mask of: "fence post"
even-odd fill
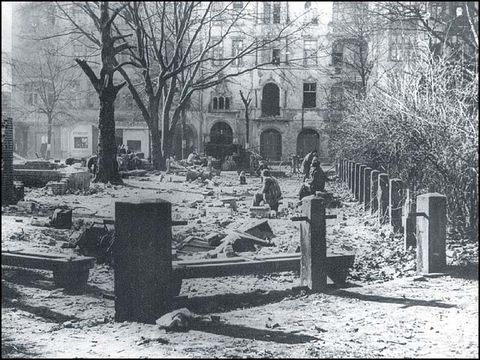
[[[417,210],[419,214],[423,214],[423,216],[418,216],[417,223],[417,272],[422,273],[443,272],[446,265],[446,196],[438,193],[429,193],[417,196]]]
[[[172,275],[171,235],[171,203],[160,199],[131,202],[115,202],[115,234],[116,238],[113,251],[114,259],[115,320],[120,322],[125,321],[134,321],[154,324],[156,319],[169,311],[170,301],[170,290]]]
[[[403,182],[399,179],[390,179],[389,190],[389,217],[393,232],[397,233],[399,232],[403,232],[402,223],[402,209],[404,201],[404,187]]]
[[[359,187],[360,183],[359,182],[360,164],[355,164],[355,171],[354,176],[355,174],[354,183],[354,196],[355,200],[358,200],[359,198]]]
[[[404,213],[402,217],[404,230],[404,242],[405,240],[404,246],[406,251],[410,247],[416,247],[416,216],[411,216],[410,213],[416,213],[416,203],[411,197],[409,189],[406,189],[406,199],[404,207]]]
[[[389,211],[389,184],[388,175],[384,173],[380,173],[378,177],[378,188],[377,192],[378,206],[378,213],[381,224],[385,224],[389,222],[389,217],[388,219]]]
[[[1,143],[2,141],[2,151],[1,188],[1,198],[2,196],[1,205],[7,205],[16,203],[15,198],[13,176],[13,129],[12,118],[2,118],[2,122],[1,126],[2,136]]]
[[[358,195],[359,193],[358,200],[361,203],[365,202],[364,201],[364,178],[365,170],[367,166],[365,165],[360,165],[359,178],[359,188]]]
[[[302,199],[302,208],[303,214],[307,217],[307,221],[302,221],[300,226],[301,246],[301,268],[300,277],[302,286],[306,286],[313,291],[320,291],[325,289],[327,284],[326,265],[326,236],[325,209],[325,200],[320,196],[311,195]]]
[[[348,187],[351,192],[353,187],[352,185],[353,167],[353,162],[351,161],[349,161],[348,174]]]
[[[343,164],[343,175],[342,179],[343,183],[347,183],[348,164],[348,160],[344,159]]]
[[[364,210],[366,211],[370,208],[371,194],[371,174],[372,170],[370,167],[366,167],[364,171]]]
[[[378,179],[380,172],[377,170],[372,170],[371,175],[371,191],[370,195],[371,201],[371,213],[374,214],[378,209],[378,183],[379,183]]]

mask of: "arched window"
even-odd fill
[[[220,97],[219,96],[218,107],[220,110],[224,109],[224,97]]]
[[[319,136],[318,132],[312,129],[305,129],[299,133],[297,139],[297,155],[302,156],[302,157],[313,150],[319,151],[319,144],[320,146]]]
[[[273,83],[269,83],[264,86],[262,94],[262,116],[271,116],[280,115],[279,96],[279,89],[277,85]]]
[[[213,100],[213,109],[216,110],[218,109],[218,101],[217,97],[214,97]]]
[[[228,110],[230,109],[230,100],[227,96],[225,99],[225,109]]]

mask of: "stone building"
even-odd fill
[[[225,81],[217,86],[195,93],[184,120],[176,129],[174,140],[174,153],[178,158],[185,157],[194,150],[221,158],[243,147],[250,149],[273,161],[287,160],[291,154],[303,155],[316,147],[323,162],[332,161],[334,154],[329,153],[329,135],[341,123],[345,91],[361,94],[368,86],[371,79],[379,79],[387,69],[404,64],[409,57],[412,47],[423,36],[415,32],[413,37],[405,36],[411,29],[400,27],[381,28],[376,18],[368,18],[368,10],[375,7],[376,2],[250,2],[235,1],[227,4],[234,9],[247,7],[256,16],[242,23],[248,33],[266,40],[290,20],[309,24],[294,38],[284,39],[238,61],[228,71],[237,71],[257,63],[270,62],[269,66],[263,67]],[[88,156],[96,151],[98,132],[98,98],[87,78],[77,67],[72,67],[62,80],[69,90],[65,92],[67,100],[61,103],[52,123],[51,157],[59,158]],[[35,81],[27,81],[13,71],[12,109],[15,128],[15,149],[22,156],[33,156],[40,151],[48,135],[48,117],[39,105],[43,100],[48,103],[49,92],[43,94]],[[40,41],[25,40],[25,35],[37,35],[63,26],[53,3],[31,3],[18,4],[14,7],[13,58],[27,63],[39,57]],[[142,119],[128,89],[124,88],[117,98],[115,110],[117,143],[150,156],[151,141],[146,123]],[[98,56],[94,49],[75,37],[55,38],[55,48],[72,63],[74,57]],[[247,42],[242,36],[231,34],[215,51],[212,67],[219,67],[222,55],[231,56],[241,51]],[[431,16],[457,16],[464,2],[432,2],[425,5]],[[240,91],[251,100],[247,141],[245,108],[240,96]],[[363,21],[368,24],[363,35],[365,40],[359,41],[358,24]],[[79,19],[83,15],[77,12],[70,15]],[[215,6],[224,6],[227,2],[216,2]]]

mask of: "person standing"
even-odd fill
[[[315,148],[314,150],[307,154],[304,158],[302,163],[302,167],[304,175],[303,181],[305,182],[308,177],[309,177],[310,173],[310,169],[313,158],[317,156],[317,151]]]

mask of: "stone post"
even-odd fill
[[[352,161],[348,161],[348,180],[347,178],[348,183],[348,187],[351,192],[352,189],[352,176],[353,168],[352,170],[353,164],[353,162]]]
[[[417,210],[420,216],[417,217],[417,272],[422,273],[443,272],[446,265],[446,197],[438,193],[428,193],[417,197]]]
[[[13,129],[12,118],[2,118],[1,123],[2,141],[2,151],[1,188],[1,204],[6,205],[15,204],[16,202],[15,197],[13,175]]]
[[[377,192],[378,206],[378,213],[381,224],[387,224],[389,221],[389,186],[388,175],[384,173],[380,173],[378,177],[378,188]]]
[[[354,176],[355,174],[354,183],[354,196],[355,200],[358,200],[359,198],[359,189],[360,181],[359,183],[360,178],[359,173],[360,175],[360,164],[355,164],[355,171]]]
[[[399,232],[403,232],[402,225],[402,209],[404,202],[404,186],[403,182],[399,179],[390,179],[389,190],[389,217],[393,232],[397,233]]]
[[[115,202],[115,244],[113,249],[114,261],[115,320],[119,322],[126,321],[134,321],[155,324],[155,320],[169,311],[170,301],[170,290],[172,275],[171,232],[171,203],[160,199],[131,202]]]
[[[370,195],[371,201],[371,213],[374,214],[378,209],[378,179],[380,172],[377,170],[372,170],[371,175],[371,191]]]
[[[406,188],[406,200],[404,206],[404,212],[402,216],[404,231],[404,242],[405,240],[404,246],[406,251],[410,247],[416,247],[416,216],[411,216],[410,213],[416,213],[416,201],[413,200],[410,194],[410,190]]]
[[[307,220],[302,222],[300,226],[301,246],[301,272],[300,270],[301,286],[307,286],[310,290],[317,291],[325,290],[327,284],[326,265],[326,235],[325,212],[325,200],[320,196],[311,195],[302,199],[302,207],[303,215],[307,217]]]
[[[360,165],[359,178],[358,202],[363,203],[364,201],[364,176],[365,170],[367,166],[365,165]]]
[[[372,169],[370,167],[366,167],[364,171],[364,210],[366,211],[370,209],[370,205],[371,197],[370,199],[371,193],[371,173]]]

